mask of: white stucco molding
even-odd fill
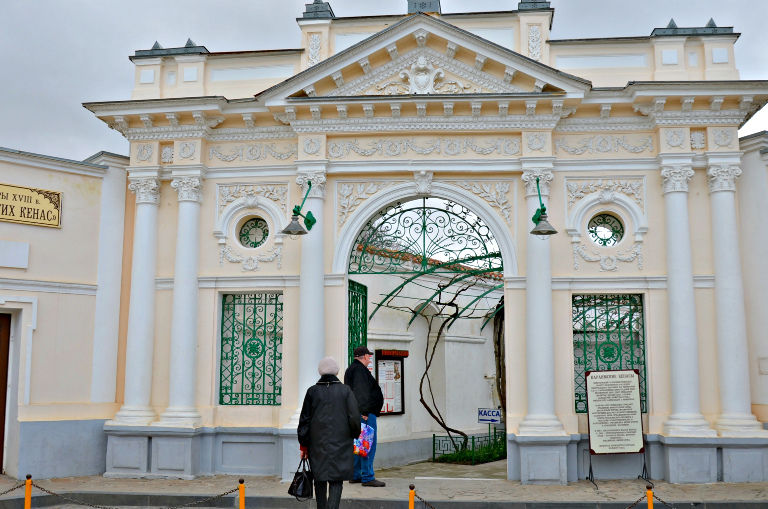
[[[412,332],[395,330],[369,329],[367,333],[367,338],[369,341],[384,342],[394,342],[409,343],[415,340],[415,334]]]
[[[21,324],[26,326],[26,334],[27,332],[25,363],[23,405],[30,405],[31,372],[33,341],[33,336],[37,326],[38,306],[38,297],[31,297],[4,295],[0,295],[0,308],[4,311],[12,311],[16,310],[20,311],[21,317]],[[18,377],[18,373],[13,371],[13,364],[11,364],[8,376],[9,382]],[[25,316],[24,306],[32,304],[31,316]],[[23,334],[23,329],[19,328],[18,330]],[[13,346],[10,351],[13,352]]]
[[[635,242],[642,242],[644,236],[648,229],[648,225],[646,215],[636,201],[626,195],[619,192],[608,190],[602,190],[590,194],[579,200],[568,215],[566,223],[566,232],[572,238],[572,242],[579,242],[581,234],[585,229],[585,223],[598,206],[600,212],[606,212],[618,215],[624,225],[632,224]]]
[[[229,237],[236,237],[235,227],[242,217],[253,212],[260,212],[268,217],[270,224],[270,237],[274,238],[275,244],[282,244],[284,235],[280,232],[285,226],[287,219],[280,206],[270,199],[253,194],[234,200],[223,209],[216,222],[213,233],[218,240],[219,244],[224,244]]]
[[[418,198],[413,182],[407,182],[384,190],[364,202],[350,217],[340,231],[336,244],[332,266],[334,273],[347,273],[349,258],[355,242],[359,233],[368,221],[377,213],[395,202]],[[502,218],[494,211],[490,205],[481,198],[467,192],[462,188],[443,182],[436,181],[431,184],[429,196],[453,201],[468,208],[484,221],[496,239],[503,259],[505,276],[515,276],[518,272],[518,266],[512,234]]]

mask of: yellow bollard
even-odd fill
[[[653,496],[652,487],[649,483],[646,487],[647,488],[646,497],[647,497],[648,509],[653,509]]]
[[[244,479],[239,479],[239,509],[245,509],[245,492]]]
[[[25,496],[24,509],[31,509],[31,504],[32,482],[32,476],[28,474],[26,477],[25,488]]]
[[[415,499],[415,487],[412,483],[409,487],[410,488],[409,497],[409,509],[414,509]]]

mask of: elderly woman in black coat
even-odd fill
[[[316,384],[308,389],[304,400],[298,428],[298,438],[301,448],[302,459],[308,457],[313,475],[318,509],[338,509],[340,502],[344,480],[352,480],[354,473],[354,463],[353,440],[359,437],[361,430],[360,412],[353,391],[336,377],[340,369],[338,362],[330,356],[320,360],[318,371],[321,376]],[[325,493],[330,483],[330,492]]]

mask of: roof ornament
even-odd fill
[[[672,18],[668,24],[666,28],[671,29],[677,29],[678,27],[675,22],[673,18]]]
[[[440,0],[408,0],[408,14],[412,14],[420,12],[434,13],[441,14],[441,9]]]
[[[305,4],[306,9],[303,15],[303,19],[332,19],[336,17],[329,2],[325,2],[322,0],[314,0],[313,4]]]
[[[706,28],[717,28],[717,26],[712,17],[709,21],[706,25]]]
[[[518,11],[530,10],[549,9],[551,8],[549,1],[539,0],[521,0],[518,5]]]
[[[687,27],[679,28],[672,18],[666,28],[655,28],[651,34],[652,37],[665,36],[679,36],[683,37],[709,35],[722,35],[733,36],[733,27],[718,27],[712,18],[704,27]]]
[[[159,43],[160,42],[156,41],[155,42],[151,49],[154,50],[164,49],[163,48]]]
[[[192,48],[197,46],[189,37],[185,45],[186,48]]]

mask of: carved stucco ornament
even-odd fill
[[[130,183],[128,187],[130,191],[134,192],[136,196],[136,203],[158,204],[160,195],[160,184],[158,179],[154,177],[149,178],[145,178],[131,179]]]
[[[736,191],[736,181],[743,171],[737,166],[729,165],[713,165],[708,168],[707,173],[710,193],[721,191]]]
[[[670,192],[689,192],[689,180],[694,176],[694,171],[690,166],[678,165],[665,167],[661,171],[662,181],[662,190],[663,194]]]
[[[177,191],[178,195],[178,201],[185,201],[202,202],[202,193],[203,183],[201,178],[197,177],[182,177],[180,178],[175,178],[171,183],[171,187]]]
[[[426,195],[430,194],[433,177],[433,173],[425,171],[418,171],[414,172],[415,184],[417,194],[422,195]]]

